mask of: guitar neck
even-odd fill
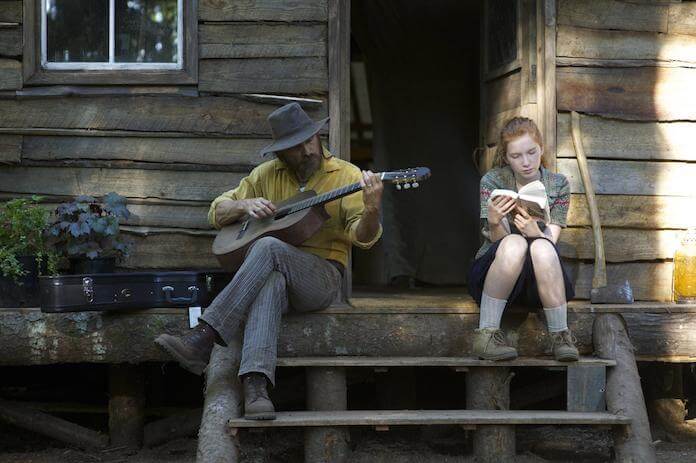
[[[298,212],[318,205],[324,204],[359,191],[362,189],[360,183],[355,183],[348,185],[296,203],[289,207],[278,210],[276,214],[278,216],[283,216]]]

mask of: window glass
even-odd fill
[[[178,50],[177,43],[177,0],[115,0],[115,62],[176,63]]]
[[[48,62],[104,62],[109,60],[109,42],[108,38],[109,24],[109,0],[44,0],[46,4],[46,58]]]

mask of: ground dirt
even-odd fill
[[[380,433],[369,430],[354,430],[351,436],[351,463],[473,463],[474,459],[470,455],[469,441],[464,432],[444,427],[436,430],[401,429]],[[25,439],[17,435],[10,436],[6,433],[0,437],[0,443],[10,440],[10,448],[4,445],[0,450],[0,463],[181,463],[195,462],[196,439],[182,439],[168,443],[153,449],[144,449],[137,452],[128,452],[121,449],[111,449],[103,451],[87,451],[66,447],[58,447],[57,443],[35,437]],[[611,461],[611,443],[607,431],[594,431],[581,428],[532,428],[518,429],[517,440],[519,454],[516,461],[520,463],[555,462],[596,462]],[[256,463],[283,463],[302,462],[302,432],[294,430],[246,432],[241,435],[243,462]],[[696,461],[696,443],[675,443],[657,442],[658,463],[671,463]]]

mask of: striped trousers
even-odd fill
[[[242,265],[231,281],[204,311],[201,319],[214,328],[225,343],[229,343],[240,328],[244,328],[242,351],[239,376],[252,372],[263,373],[274,385],[281,315],[290,311],[309,312],[325,309],[336,300],[340,292],[342,276],[338,269],[327,260],[299,249],[272,237],[264,237],[255,242],[249,250]]]

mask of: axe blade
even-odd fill
[[[621,285],[609,285],[597,288],[592,288],[591,293],[591,303],[606,304],[632,304],[634,301],[633,290],[627,279]]]

